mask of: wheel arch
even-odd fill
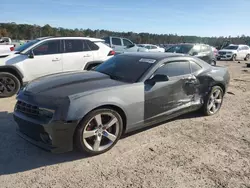
[[[24,76],[23,75],[16,67],[12,66],[0,66],[0,72],[7,72],[12,74],[18,78],[22,86],[23,83],[23,80],[22,80]]]
[[[226,89],[225,85],[223,83],[219,82],[215,83],[214,83],[211,88],[215,86],[217,86],[221,87],[223,91],[223,95],[225,95]]]
[[[125,133],[127,126],[127,116],[125,112],[122,108],[117,105],[113,104],[103,104],[98,106],[97,106],[93,108],[90,110],[86,111],[78,122],[78,126],[77,124],[78,127],[81,121],[82,122],[83,119],[90,113],[95,110],[100,109],[105,109],[103,108],[115,110],[121,117],[123,122],[123,127],[122,134]]]
[[[102,105],[98,107],[97,107],[92,110],[91,111],[99,109],[103,109],[103,108],[115,110],[121,117],[123,122],[123,134],[126,130],[127,126],[127,117],[123,109],[117,106],[118,105],[109,104],[107,105]]]

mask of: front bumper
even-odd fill
[[[218,54],[217,57],[217,59],[224,60],[231,60],[233,56],[233,54],[228,54],[222,55]]]
[[[73,149],[73,138],[75,129],[78,123],[79,122],[72,122],[68,123],[60,121],[52,121],[46,124],[42,123],[35,119],[28,117],[21,113],[15,110],[14,115],[14,119],[18,126],[17,127],[17,134],[19,135],[26,140],[39,147],[45,150],[55,153],[62,153],[70,151],[74,150]]]

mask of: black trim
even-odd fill
[[[91,61],[93,62],[89,62],[85,65],[84,70],[88,70],[87,69],[89,65],[98,64],[102,64],[104,62],[102,61]]]
[[[10,66],[6,65],[7,66],[0,66],[0,71],[1,73],[1,69],[10,69],[15,70],[20,77],[20,78],[24,78],[23,74],[15,67],[14,66]]]

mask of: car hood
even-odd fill
[[[50,97],[65,97],[85,92],[100,90],[110,88],[121,85],[128,84],[126,83],[111,79],[109,76],[95,71],[78,71],[76,72],[67,72],[56,74],[46,76],[38,78],[29,83],[25,88],[25,92]]]

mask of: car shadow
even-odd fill
[[[0,175],[11,174],[22,172],[38,168],[61,163],[87,158],[88,156],[76,151],[60,154],[54,154],[43,150],[37,147],[26,141],[20,137],[16,133],[16,124],[13,119],[13,114],[5,111],[0,112]]]
[[[88,157],[90,157],[86,155],[76,151],[66,153],[58,154],[54,154],[43,150],[37,147],[26,141],[20,137],[16,133],[16,124],[13,119],[13,113],[4,112],[0,112],[0,175],[14,174],[15,173],[22,172],[38,168],[62,163],[72,161],[83,159]],[[171,120],[159,123],[155,125],[144,128],[137,131],[132,132],[122,137],[122,139],[127,137],[152,128],[168,122],[173,121],[177,119],[183,119],[201,117],[202,115],[198,113],[190,113]]]

